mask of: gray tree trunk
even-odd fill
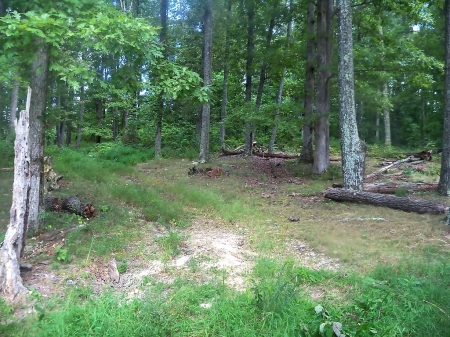
[[[158,97],[158,102],[156,118],[155,125],[156,123],[155,138],[155,158],[160,158],[162,155],[162,124],[165,106],[164,98],[163,97],[163,93],[160,93]],[[163,53],[165,58],[167,58],[167,32],[168,28],[167,24],[168,12],[168,0],[160,0],[160,21],[161,25],[160,36],[160,42],[164,47]]]
[[[78,149],[80,148],[82,129],[83,118],[84,112],[84,88],[85,87],[81,86],[80,99],[80,104],[78,118],[77,131],[76,144],[76,148]]]
[[[377,109],[376,116],[376,124],[375,122],[376,126],[375,137],[377,142],[379,142],[380,138],[380,113]]]
[[[19,80],[15,80],[13,84],[13,86],[11,96],[10,114],[9,125],[10,131],[13,132],[15,128],[15,121],[17,117],[16,115],[18,104],[18,100],[19,88],[20,84]]]
[[[31,93],[29,88],[26,109],[20,112],[20,116],[15,128],[16,137],[15,144],[14,176],[12,206],[10,212],[10,222],[0,252],[0,291],[14,297],[20,293],[28,293],[27,289],[23,286],[20,274],[20,259],[25,242],[27,229],[29,223],[30,189],[30,154],[29,113]]]
[[[206,0],[205,4],[205,8],[203,32],[203,87],[210,87],[212,83],[212,0]],[[206,162],[209,158],[209,149],[210,127],[210,102],[204,102],[202,109],[202,122],[200,144],[200,149],[199,160],[202,162]]]
[[[300,155],[300,160],[306,162],[313,162],[314,157],[313,154],[313,135],[314,125],[313,121],[314,109],[315,69],[315,60],[316,40],[314,35],[315,25],[315,1],[310,0],[307,17],[306,58],[306,78],[305,83],[304,106],[305,110],[304,117],[304,122],[302,130],[303,137],[301,154]]]
[[[118,130],[119,116],[118,107],[114,107],[113,112],[113,140],[116,141],[117,141],[118,135]]]
[[[46,106],[47,86],[47,80],[49,65],[49,46],[41,40],[37,41],[38,48],[35,54],[35,58],[32,64],[30,83],[31,90],[30,117],[29,139],[30,145],[30,172],[31,176],[30,187],[28,231],[33,232],[39,230],[39,213],[44,213],[44,200],[43,196],[44,178],[42,172],[43,150],[43,123],[42,118]]]
[[[385,145],[390,147],[391,143],[391,137],[390,116],[390,109],[388,101],[389,100],[388,85],[386,81],[383,86],[383,94],[384,102],[383,115],[384,119],[385,137]]]
[[[252,86],[253,64],[254,36],[254,27],[255,7],[254,0],[250,0],[247,4],[248,27],[247,36],[247,45],[246,68],[246,79],[245,98],[247,109],[250,109],[252,97]],[[251,120],[247,117],[245,121],[245,137],[244,156],[251,156],[252,152],[253,142],[253,124]]]
[[[225,148],[225,129],[226,131],[225,125],[227,109],[228,97],[228,87],[229,65],[230,43],[230,36],[229,27],[231,23],[232,0],[228,0],[227,19],[226,28],[224,60],[224,73],[223,82],[222,97],[221,114],[220,137],[220,144],[221,148]]]
[[[450,0],[445,0],[445,66],[444,99],[444,126],[442,150],[442,155],[440,177],[438,188],[439,193],[446,196],[450,195]]]
[[[317,117],[315,125],[315,143],[314,160],[312,170],[314,173],[323,174],[328,168],[330,162],[329,155],[329,127],[330,97],[330,84],[331,70],[330,72],[331,62],[332,22],[333,0],[318,0],[317,33],[318,38],[317,45],[317,67],[318,71],[317,82],[316,109],[316,113]]]
[[[339,99],[339,121],[341,140],[343,183],[343,189],[363,190],[365,159],[364,143],[359,140],[356,118],[354,92],[353,48],[352,27],[352,13],[350,0],[338,0],[338,54],[339,58],[338,65]]]

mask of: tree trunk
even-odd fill
[[[26,293],[27,289],[23,286],[20,274],[20,259],[25,242],[28,222],[29,222],[30,192],[30,179],[31,175],[30,168],[30,146],[29,131],[30,127],[29,113],[31,93],[29,88],[28,93],[26,110],[20,112],[20,116],[15,129],[16,136],[15,145],[14,174],[13,195],[10,213],[10,222],[0,252],[0,273],[1,291],[13,297],[20,293]]]
[[[338,0],[338,53],[339,57],[338,66],[339,96],[339,121],[341,140],[343,183],[343,189],[362,190],[363,186],[365,163],[365,148],[364,143],[359,140],[355,109],[354,88],[353,51],[352,24],[352,16],[350,0]]]
[[[32,64],[30,84],[31,90],[30,119],[29,142],[30,140],[30,172],[31,176],[30,187],[28,231],[33,232],[39,230],[39,213],[44,213],[43,192],[44,178],[42,172],[43,150],[43,115],[46,106],[47,86],[47,80],[49,65],[49,46],[41,40],[37,41],[38,48],[35,54],[35,58]]]
[[[380,113],[377,109],[376,115],[376,119],[375,128],[376,126],[375,137],[377,143],[378,143],[380,139]]]
[[[15,127],[16,114],[18,105],[18,99],[19,89],[20,83],[18,79],[16,79],[13,84],[13,86],[11,96],[10,114],[9,125],[10,131],[13,132]]]
[[[164,114],[165,104],[162,91],[158,96],[158,101],[156,118],[155,125],[156,123],[155,138],[155,158],[160,158],[162,155],[162,122]],[[166,60],[168,55],[167,50],[167,32],[168,28],[167,24],[168,12],[168,0],[160,0],[160,22],[161,26],[160,35],[160,44],[164,46],[163,55]]]
[[[388,85],[386,81],[383,86],[384,110],[383,108],[383,112],[384,121],[385,135],[385,145],[390,147],[391,143],[391,138],[390,117],[390,110],[388,100],[389,100]]]
[[[424,191],[432,191],[437,189],[438,183],[399,183],[401,184],[390,182],[386,182],[388,183],[382,182],[384,183],[364,183],[364,191],[367,192],[386,194],[394,194],[400,190],[406,190],[407,192]],[[343,186],[340,184],[333,184],[332,188],[340,188]]]
[[[116,141],[117,141],[119,129],[118,127],[119,121],[119,117],[118,107],[114,107],[113,112],[113,140]]]
[[[84,109],[84,86],[81,86],[80,99],[80,104],[78,118],[77,131],[76,144],[76,148],[79,149],[80,147],[81,140],[82,128]]]
[[[310,0],[308,11],[306,45],[306,78],[305,83],[304,106],[305,110],[304,117],[304,122],[302,130],[303,136],[302,148],[300,156],[300,160],[304,162],[313,162],[314,158],[313,149],[313,134],[314,126],[313,119],[314,111],[315,67],[315,56],[316,42],[314,34],[315,24],[315,1]]]
[[[251,0],[246,3],[248,7],[247,10],[248,21],[247,42],[246,70],[246,76],[245,99],[248,110],[251,106],[252,92],[253,59],[254,41],[254,27],[255,7],[254,0]],[[250,156],[252,152],[253,140],[253,124],[250,117],[246,117],[245,124],[245,140],[244,155]]]
[[[212,81],[212,0],[206,0],[205,4],[205,8],[203,32],[203,65],[203,87],[211,87]],[[199,160],[202,162],[206,162],[209,158],[209,148],[210,126],[210,101],[203,103],[202,112],[202,122],[200,144],[200,149]]]
[[[438,190],[439,193],[446,196],[450,195],[450,0],[445,0],[445,66],[444,99],[444,125],[441,168]]]
[[[95,103],[96,109],[97,125],[100,132],[101,125],[102,127],[103,115],[103,103],[101,99],[99,98],[98,98]],[[95,140],[95,141],[97,144],[101,143],[101,135],[99,134],[97,134]]]
[[[72,124],[70,120],[66,122],[66,139],[65,144],[66,146],[70,146],[71,145],[72,135]]]
[[[424,92],[423,88],[419,91],[421,91],[421,146],[424,147],[425,145],[425,103]]]
[[[318,71],[317,82],[316,109],[317,119],[315,125],[315,146],[314,159],[312,171],[318,174],[323,174],[328,168],[330,162],[329,155],[329,125],[330,99],[330,84],[329,80],[331,76],[331,53],[332,31],[332,22],[333,0],[318,0],[317,33],[317,67]]]
[[[425,213],[440,214],[444,213],[449,208],[444,205],[429,201],[423,200],[412,200],[408,198],[382,194],[359,191],[340,189],[330,188],[326,190],[324,197],[334,200],[341,201],[350,201],[367,203],[379,206],[383,206],[408,212],[415,212],[421,214]],[[337,0],[340,1],[348,1],[346,0]]]
[[[225,125],[227,108],[228,98],[228,85],[229,65],[230,43],[230,34],[229,27],[231,23],[232,0],[228,0],[227,19],[226,25],[225,40],[224,65],[224,73],[223,82],[222,97],[221,114],[220,137],[220,146],[221,148],[225,146],[225,129],[226,131]]]

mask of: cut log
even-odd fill
[[[402,163],[409,162],[419,161],[421,159],[411,156],[410,157],[400,160],[399,160],[376,171],[370,174],[366,175],[365,179],[369,179],[374,177],[386,171],[390,168],[394,166]]]
[[[270,153],[262,151],[254,151],[251,153],[255,156],[266,158],[271,158],[292,159],[296,159],[300,156],[298,155],[293,154],[277,153]],[[222,155],[221,153],[222,156],[235,155],[239,155],[244,153],[244,151],[242,150],[230,150],[223,148],[221,149]]]
[[[252,154],[255,156],[266,158],[272,158],[291,159],[298,159],[299,157],[299,155],[286,154],[282,153],[274,153],[260,152],[256,152],[254,150]]]
[[[79,215],[86,218],[90,218],[94,216],[95,212],[95,208],[90,204],[82,203],[78,198],[74,197],[69,197],[65,199],[64,199],[61,204],[61,209],[65,211]]]
[[[402,210],[408,212],[415,212],[421,214],[425,213],[438,214],[443,214],[449,208],[445,205],[429,201],[421,200],[412,200],[408,198],[369,192],[365,192],[332,188],[326,190],[324,197],[327,198],[338,201],[347,201],[360,202]]]
[[[46,211],[61,211],[61,206],[57,197],[51,196],[45,196],[44,200],[45,208]]]
[[[222,153],[223,156],[234,155],[238,155],[243,154],[244,151],[242,150],[236,149],[238,150],[228,150],[224,148],[221,149]]]
[[[403,189],[409,191],[407,192],[422,191],[429,191],[436,190],[438,185],[437,183],[403,183],[399,184],[390,182],[392,183],[364,183],[364,191],[368,192],[386,194],[395,194],[396,190]],[[342,184],[333,184],[332,187],[335,188],[342,188]]]

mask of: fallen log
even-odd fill
[[[0,168],[0,171],[6,171],[4,172],[9,171],[14,171],[14,167],[9,167],[11,168]]]
[[[257,152],[253,151],[252,155],[265,158],[272,158],[291,159],[296,159],[300,157],[297,155],[286,154],[280,153],[275,153]]]
[[[242,150],[228,150],[224,148],[222,148],[221,151],[222,151],[222,155],[226,156],[229,155],[237,155],[242,154],[245,152]]]
[[[281,153],[270,153],[262,151],[252,151],[252,155],[265,158],[271,158],[292,159],[296,159],[300,156],[297,155]],[[221,153],[222,156],[235,155],[239,155],[244,153],[244,151],[242,150],[230,150],[223,148],[221,149],[222,155]]]
[[[395,191],[403,189],[409,192],[422,191],[429,191],[436,190],[438,185],[437,183],[399,183],[401,184],[389,182],[387,183],[364,183],[363,187],[365,192],[379,193],[384,194],[395,194]],[[332,187],[335,188],[342,188],[342,184],[333,184]]]
[[[370,174],[366,175],[365,179],[369,179],[378,175],[386,171],[390,168],[394,166],[402,163],[409,162],[419,161],[421,159],[411,156],[410,157],[400,160],[399,160],[376,171]]]
[[[345,201],[360,202],[402,210],[408,212],[415,212],[421,214],[426,213],[437,214],[441,214],[448,210],[448,207],[442,204],[423,200],[412,200],[408,198],[382,194],[367,192],[332,188],[326,190],[324,197],[327,198],[338,201]]]
[[[95,214],[95,208],[90,204],[85,203],[81,202],[78,198],[74,197],[69,197],[61,201],[57,197],[51,196],[46,196],[44,200],[45,208],[46,211],[57,211],[55,212],[64,211],[75,214],[87,218],[92,218]]]
[[[95,208],[90,204],[85,203],[81,202],[78,198],[74,197],[69,197],[65,199],[64,199],[61,204],[61,208],[64,212],[65,211],[79,215],[86,218],[90,218],[94,216],[95,210]]]

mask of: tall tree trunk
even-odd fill
[[[46,106],[47,86],[47,81],[49,65],[49,46],[41,40],[37,41],[38,48],[35,54],[35,58],[32,63],[30,85],[31,89],[30,118],[29,140],[30,144],[30,172],[31,176],[30,185],[29,212],[28,231],[33,232],[39,230],[39,213],[44,213],[44,200],[43,196],[44,178],[42,173],[43,150],[44,146],[43,141],[43,123],[42,118]]]
[[[205,5],[205,9],[203,30],[203,57],[204,55],[203,64],[203,87],[210,87],[212,83],[212,0],[206,0]],[[203,104],[202,113],[202,123],[200,145],[200,151],[199,160],[202,162],[206,162],[209,158],[209,149],[210,127],[210,104],[209,101]]]
[[[450,0],[445,0],[445,53],[444,98],[444,126],[442,150],[442,155],[440,177],[438,188],[439,193],[446,196],[450,195]]]
[[[95,103],[96,109],[97,125],[99,129],[99,131],[102,126],[103,116],[103,103],[101,99],[102,98],[98,98]],[[101,135],[97,133],[95,141],[97,144],[101,143]]]
[[[81,88],[80,97],[80,104],[78,116],[77,132],[76,143],[76,148],[79,149],[80,147],[82,130],[82,126],[84,114],[84,87],[82,84]]]
[[[69,121],[66,121],[66,139],[65,144],[66,146],[70,146],[71,145],[72,135],[72,123],[69,119]]]
[[[223,82],[222,97],[221,114],[220,137],[220,144],[221,148],[225,148],[225,129],[226,131],[225,125],[227,108],[228,98],[228,85],[229,65],[230,43],[230,34],[229,27],[231,23],[232,0],[228,0],[227,19],[226,28],[224,60],[224,73]]]
[[[306,53],[306,78],[305,83],[304,106],[305,110],[304,117],[304,122],[302,130],[303,137],[301,154],[300,155],[300,160],[306,162],[313,162],[314,157],[313,154],[313,132],[314,128],[313,121],[314,110],[315,68],[315,60],[316,40],[314,35],[315,25],[315,7],[316,5],[314,0],[310,0],[308,10],[307,20]]]
[[[390,109],[388,101],[389,100],[388,85],[386,81],[383,86],[383,97],[384,101],[383,110],[384,123],[385,133],[385,145],[390,147],[391,143],[391,137],[390,116]]]
[[[339,58],[338,65],[339,97],[339,122],[341,138],[343,185],[343,189],[363,190],[363,185],[365,162],[365,147],[363,142],[359,140],[356,118],[354,92],[353,45],[352,30],[352,16],[350,0],[338,0],[338,54]]]
[[[29,292],[23,285],[20,275],[20,258],[22,254],[25,243],[27,228],[29,224],[30,190],[31,167],[30,166],[30,126],[29,114],[31,93],[29,88],[28,93],[26,110],[20,112],[20,116],[15,129],[16,136],[15,147],[14,172],[13,195],[10,213],[10,222],[0,252],[0,291],[14,297],[18,294]]]
[[[113,140],[116,141],[117,141],[118,136],[118,132],[119,116],[118,107],[114,107],[113,112]]]
[[[375,122],[376,127],[375,134],[376,142],[378,143],[380,139],[380,113],[377,109],[376,116],[376,124]]]
[[[332,31],[332,22],[333,0],[318,0],[317,34],[318,38],[317,45],[317,66],[318,70],[316,104],[316,111],[317,119],[315,125],[315,146],[313,167],[312,169],[314,173],[323,174],[327,169],[329,165],[329,125],[330,99],[330,84],[329,80],[331,76],[331,53]]]
[[[19,89],[20,83],[18,79],[16,79],[13,84],[13,86],[11,96],[10,114],[9,127],[11,132],[14,132],[15,125],[16,115],[18,104],[18,99]]]
[[[250,0],[247,4],[248,27],[247,36],[247,44],[246,67],[246,79],[245,94],[245,98],[247,109],[251,109],[252,91],[253,60],[254,56],[253,54],[254,46],[254,27],[255,7],[254,0]],[[245,138],[244,155],[249,156],[252,154],[253,138],[253,123],[250,117],[246,117],[245,124]]]
[[[261,105],[262,101],[262,97],[266,78],[267,66],[267,58],[270,52],[270,48],[273,34],[273,30],[275,25],[275,18],[277,13],[278,1],[275,6],[272,10],[272,14],[266,38],[266,42],[264,56],[260,72],[259,82],[256,100],[256,111],[258,111]]]
[[[421,145],[423,149],[425,146],[425,102],[424,91],[425,90],[421,89]]]
[[[162,122],[165,108],[165,104],[162,91],[158,96],[158,104],[155,124],[156,128],[155,133],[155,158],[158,158],[162,156],[162,144],[161,146],[162,138]],[[167,24],[168,12],[168,0],[160,0],[160,21],[161,25],[160,36],[160,42],[164,47],[163,55],[166,59],[168,55],[167,48],[167,32],[168,28]]]

